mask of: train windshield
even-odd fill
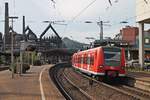
[[[104,58],[105,65],[110,66],[120,66],[121,54],[121,50],[117,48],[104,48],[104,56],[105,60]]]

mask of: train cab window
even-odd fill
[[[120,66],[121,54],[121,50],[119,49],[112,49],[108,48],[110,49],[104,49],[104,57],[105,65],[112,66]]]

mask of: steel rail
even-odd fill
[[[82,89],[80,88],[76,85],[69,79],[65,73],[64,74],[63,72],[64,76],[69,83],[76,88],[84,95],[88,98],[92,100],[93,100],[92,96],[91,96]]]
[[[139,90],[139,89],[128,86],[124,85],[121,85],[120,88],[125,89],[128,91],[129,91],[141,96],[142,97],[144,97],[142,98],[146,100],[148,98],[150,98],[150,93],[147,93],[149,92]],[[148,99],[148,100],[149,100],[150,99]]]
[[[79,72],[75,71],[80,74],[84,77],[90,80],[92,80],[97,83],[106,87],[110,88],[119,92],[125,95],[127,95],[134,98],[135,99],[136,99],[140,100],[138,99],[143,100],[147,100],[147,98],[145,98],[135,94],[136,93],[131,93],[128,91],[122,90],[119,88],[114,86],[108,85],[110,84],[103,83],[99,81],[97,81],[97,80],[90,77],[86,75],[85,75],[78,71]],[[143,95],[148,95],[146,94],[145,94]],[[136,92],[138,92],[137,90]],[[144,93],[144,92],[143,91],[143,93]],[[149,100],[149,99],[148,98],[148,100]]]
[[[74,100],[72,98],[63,87],[60,81],[59,81],[57,76],[58,70],[57,66],[53,66],[55,67],[50,71],[49,70],[50,74],[49,72],[51,78],[52,78],[53,81],[61,92],[67,100]]]

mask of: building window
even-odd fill
[[[149,38],[146,38],[145,40],[145,44],[149,44],[150,42]]]

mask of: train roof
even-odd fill
[[[91,51],[96,50],[100,48],[109,48],[120,49],[119,47],[109,46],[102,46],[94,48],[93,48],[82,51],[78,51],[81,52],[85,52],[90,51],[93,50]]]
[[[81,51],[78,51],[76,54],[75,52],[73,56],[77,54],[81,54],[89,52],[93,52],[101,48],[108,48],[121,49],[119,47],[109,46],[102,46],[94,48],[93,48]]]

